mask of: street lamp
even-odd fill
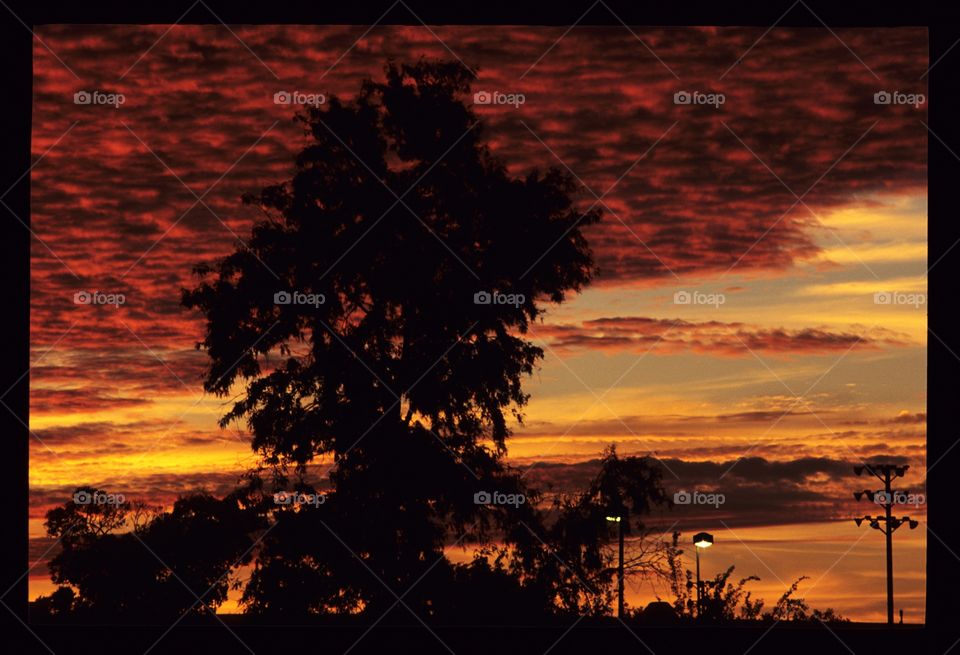
[[[618,515],[614,516],[606,516],[606,521],[618,524],[619,555],[617,572],[618,578],[618,611],[617,616],[622,619],[624,611],[624,545],[625,525],[624,516]]]
[[[713,545],[714,541],[713,535],[705,532],[701,532],[693,535],[693,542],[696,548],[696,564],[697,586],[697,618],[699,619],[702,613],[701,594],[700,563],[700,549],[709,547]]]

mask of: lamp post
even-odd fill
[[[892,533],[906,522],[912,531],[920,524],[908,516],[898,517],[891,516],[896,494],[903,494],[903,490],[893,490],[891,484],[893,480],[904,476],[909,465],[875,464],[854,467],[854,472],[859,478],[865,471],[884,483],[884,489],[875,491],[866,490],[854,492],[855,499],[859,501],[864,497],[884,507],[884,515],[873,517],[869,515],[853,519],[858,527],[866,520],[869,526],[884,533],[886,542],[887,616],[887,623],[893,626],[893,575],[892,552]],[[885,528],[880,526],[885,523]]]
[[[710,534],[705,532],[701,532],[694,535],[693,540],[696,550],[696,565],[697,587],[697,618],[699,619],[702,613],[701,592],[700,563],[700,549],[710,547],[714,542],[714,537]]]
[[[610,522],[614,522],[618,524],[619,553],[617,573],[618,579],[618,607],[617,614],[618,618],[623,618],[624,606],[624,551],[625,517],[621,515],[615,516],[607,516],[606,520]]]

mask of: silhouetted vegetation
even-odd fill
[[[200,347],[210,358],[203,389],[232,402],[220,425],[245,421],[262,464],[223,500],[202,493],[180,498],[168,512],[130,503],[66,504],[47,513],[47,531],[62,547],[49,566],[57,590],[34,605],[48,617],[82,616],[169,622],[182,615],[200,616],[221,606],[231,588],[238,589],[240,605],[250,615],[287,618],[407,615],[438,622],[497,622],[611,614],[616,570],[610,516],[620,517],[630,542],[624,572],[668,582],[676,595],[676,617],[691,617],[690,571],[682,572],[678,542],[652,538],[643,520],[654,508],[669,506],[658,464],[646,457],[620,457],[609,447],[589,488],[549,503],[505,462],[511,418],[521,422],[528,397],[522,385],[544,355],[525,335],[551,303],[561,303],[591,282],[595,265],[581,229],[600,220],[600,210],[576,211],[574,179],[557,168],[514,176],[483,142],[484,128],[462,98],[470,96],[471,73],[458,63],[422,61],[414,65],[387,65],[384,82],[366,81],[352,100],[336,98],[297,117],[308,138],[290,179],[244,199],[264,212],[244,246],[215,263],[196,267],[200,280],[181,300],[206,320]],[[839,620],[832,610],[811,613],[792,586],[769,612],[743,588],[754,575],[731,584],[732,567],[705,584],[704,620]],[[454,563],[446,553],[464,545],[478,552],[470,562]],[[312,504],[278,502],[274,494],[289,491],[316,499]],[[489,491],[524,502],[481,502]],[[311,476],[319,462],[333,464],[326,479]],[[477,293],[509,298],[506,302],[483,302]],[[249,565],[245,582],[237,573]]]
[[[38,601],[37,610],[55,616],[72,615],[102,620],[175,620],[184,613],[200,614],[215,609],[226,599],[233,570],[251,560],[255,533],[265,526],[256,514],[245,509],[236,496],[217,499],[205,493],[180,498],[167,513],[125,501],[117,504],[92,502],[85,504],[70,501],[48,512],[45,525],[49,536],[59,539],[60,551],[50,562],[51,579],[60,586],[53,594]],[[106,497],[106,492],[83,486],[78,492],[87,492],[91,498]]]
[[[765,600],[753,598],[752,593],[745,586],[752,581],[759,581],[760,577],[751,574],[732,583],[731,577],[735,569],[733,565],[709,579],[701,580],[700,616],[697,616],[696,585],[694,574],[691,570],[684,568],[682,559],[683,551],[679,544],[680,532],[674,532],[670,546],[669,566],[672,592],[675,598],[673,605],[677,615],[686,619],[710,622],[753,621],[821,621],[827,623],[848,622],[832,608],[811,610],[805,600],[795,596],[802,581],[806,580],[808,576],[802,576],[793,582],[778,599],[771,609],[764,611]]]
[[[35,603],[35,612],[48,618],[79,617],[136,620],[174,619],[183,614],[199,616],[222,605],[229,588],[242,590],[240,604],[249,614],[294,620],[311,616],[364,614],[379,617],[398,604],[383,580],[381,594],[363,593],[367,577],[380,582],[380,576],[348,544],[370,528],[366,521],[341,515],[340,491],[329,491],[316,506],[275,504],[272,496],[261,493],[262,479],[251,475],[251,483],[221,501],[203,493],[179,499],[169,512],[126,501],[118,504],[69,502],[47,513],[47,534],[60,540],[61,550],[51,562],[52,581],[63,586]],[[611,537],[605,516],[612,504],[630,510],[636,529],[643,529],[641,518],[655,504],[667,503],[657,466],[647,457],[619,457],[612,447],[606,451],[594,480],[586,491],[539,509],[533,499],[515,508],[516,520],[484,544],[472,535],[469,545],[479,550],[471,562],[456,564],[439,555],[403,595],[404,604],[423,618],[439,622],[531,622],[552,616],[605,615],[611,610],[614,555],[608,547]],[[665,544],[655,541],[641,546],[628,571],[638,575],[666,575],[660,563]],[[239,578],[237,568],[251,563],[253,569],[245,585]],[[101,499],[108,493],[87,487],[76,490]],[[298,484],[298,493],[317,494],[313,488]],[[417,528],[415,524],[399,524],[407,535]],[[397,530],[397,521],[383,520]],[[330,525],[340,526],[343,534],[334,531]]]

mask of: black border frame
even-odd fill
[[[628,24],[663,26],[704,25],[768,27],[773,24],[794,27],[836,27],[927,26],[931,63],[943,56],[929,75],[929,126],[944,142],[928,138],[928,263],[939,261],[929,276],[929,328],[927,382],[928,421],[927,462],[938,462],[927,482],[929,524],[936,534],[928,533],[926,625],[921,629],[873,630],[865,642],[842,631],[848,643],[878,644],[886,651],[901,647],[942,654],[960,642],[959,557],[952,546],[960,532],[952,514],[953,470],[960,468],[960,453],[948,410],[960,372],[960,341],[951,329],[953,315],[948,302],[955,264],[960,255],[960,221],[956,221],[955,181],[960,173],[960,67],[960,30],[960,5],[917,0],[908,3],[811,0],[712,2],[696,0],[677,5],[604,0]],[[30,233],[2,206],[0,267],[7,307],[0,389],[13,388],[2,400],[13,412],[0,411],[6,442],[5,472],[0,477],[0,496],[7,525],[17,526],[2,539],[9,547],[0,567],[0,591],[11,589],[0,610],[3,639],[19,652],[49,652],[28,631],[34,630],[59,653],[106,651],[128,652],[156,632],[156,627],[58,628],[28,624],[26,576],[29,443],[27,432],[29,376],[16,380],[29,367]],[[31,166],[32,26],[55,23],[175,23],[194,2],[177,0],[151,6],[107,0],[73,3],[56,0],[3,0],[0,9],[0,44],[6,65],[0,67],[0,89],[4,90],[3,156],[0,160],[0,187],[7,189]],[[620,24],[594,0],[562,4],[540,0],[432,4],[426,0],[404,0],[422,20],[432,24],[496,24],[571,25],[592,6],[581,24]],[[221,0],[197,2],[180,23],[219,24],[210,11],[229,24],[373,24],[394,2],[390,0],[362,3],[320,3],[298,0],[245,6]],[[651,637],[655,652],[675,652],[681,644],[715,651],[741,652],[757,638],[735,629],[693,629],[681,640],[665,631]],[[645,650],[622,627],[575,630],[554,652],[582,652],[586,648]],[[220,625],[212,628],[180,628],[169,636],[166,646],[151,652],[196,652],[203,641],[229,652],[246,652]],[[297,628],[262,627],[243,631],[261,652],[275,652],[281,646],[324,643],[314,631]],[[781,638],[768,638],[755,652],[770,652],[770,648],[845,650],[827,631],[783,629]],[[366,646],[430,652],[441,647],[427,632],[386,628]],[[3,200],[13,212],[29,221],[30,175],[26,175]],[[506,631],[479,651],[466,646],[461,652],[514,652],[516,635]],[[399,4],[388,13],[381,24],[420,24]]]

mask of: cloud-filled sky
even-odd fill
[[[585,231],[600,270],[594,285],[531,328],[530,337],[547,352],[542,367],[527,383],[532,402],[509,444],[510,461],[541,485],[567,488],[584,483],[604,445],[661,459],[670,491],[709,489],[726,494],[723,508],[681,508],[655,521],[690,533],[708,527],[730,548],[716,570],[736,561],[739,573],[761,575],[771,601],[798,575],[824,576],[808,599],[863,621],[882,618],[884,598],[878,535],[838,520],[854,515],[852,464],[876,456],[910,462],[909,484],[922,489],[925,463],[926,264],[926,103],[903,104],[911,94],[926,94],[927,37],[924,29],[683,29],[454,27],[328,26],[52,26],[41,26],[35,52],[32,200],[31,530],[37,555],[45,549],[41,515],[80,484],[92,484],[162,503],[200,487],[223,492],[255,461],[242,426],[216,427],[225,404],[202,393],[201,321],[179,305],[180,289],[193,286],[192,267],[227,254],[246,236],[259,210],[240,204],[240,195],[285,180],[307,138],[292,117],[296,107],[273,102],[278,91],[351,98],[365,78],[381,78],[385,62],[457,57],[478,73],[472,91],[523,96],[522,104],[474,105],[484,139],[515,175],[558,165],[577,177],[580,208],[601,207],[604,219]],[[924,534],[920,529],[898,541],[898,600],[909,620],[923,620]],[[123,94],[122,105],[75,104],[76,92]],[[77,292],[124,295],[120,305],[75,303]],[[797,541],[819,544],[798,565]],[[31,594],[50,588],[38,566]],[[538,252],[516,262],[518,276],[536,262]],[[714,102],[678,104],[677,93]],[[892,93],[892,104],[875,103],[881,92]]]

